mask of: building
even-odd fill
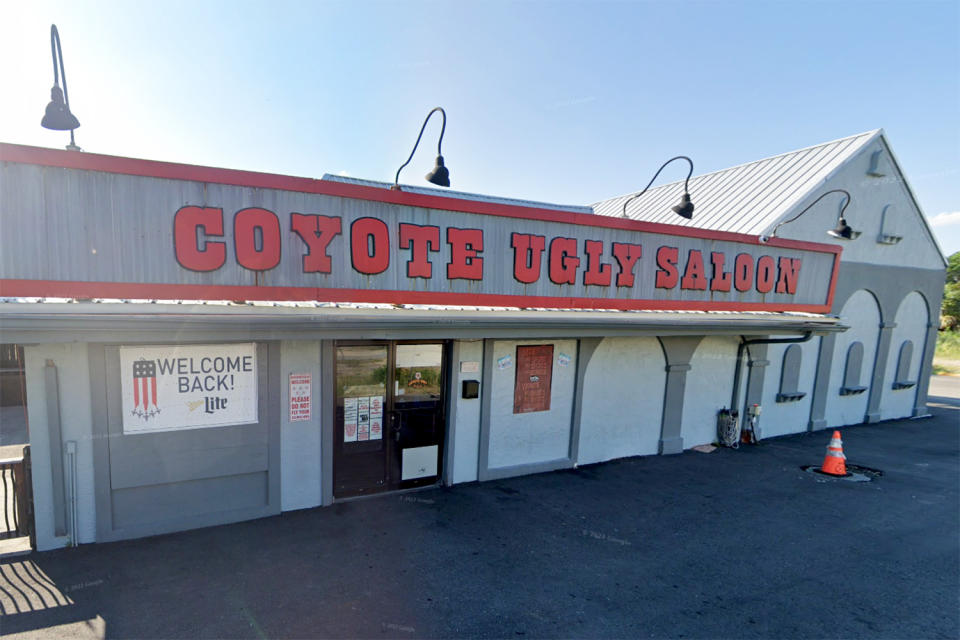
[[[682,183],[664,185],[632,200],[623,218],[624,196],[585,207],[558,206],[332,177],[316,180],[0,144],[0,318],[3,344],[22,345],[38,549],[122,539],[254,518],[379,492],[507,477],[641,455],[673,454],[717,439],[718,412],[760,405],[759,430],[763,437],[924,414],[945,262],[883,134],[875,131],[691,179],[696,212],[689,222],[668,212],[682,193]],[[843,217],[862,235],[847,242],[829,236],[846,198],[828,194],[837,188],[852,195]]]

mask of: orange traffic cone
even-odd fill
[[[843,476],[847,475],[845,463],[845,456],[842,449],[842,441],[839,431],[834,431],[830,442],[828,445],[824,461],[820,470],[823,473],[838,476]]]

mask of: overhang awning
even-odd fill
[[[366,339],[443,339],[587,337],[609,336],[736,335],[797,335],[809,332],[824,334],[847,329],[835,317],[805,313],[695,311],[630,311],[501,308],[484,307],[323,303],[158,301],[134,301],[112,300],[81,301],[19,298],[0,300],[0,324],[3,342],[27,344],[45,342],[115,342],[227,340]]]

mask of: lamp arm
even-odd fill
[[[51,25],[51,50],[54,78],[54,85],[59,87],[59,72],[57,62],[57,53],[59,46],[59,35],[55,25]],[[61,54],[61,66],[62,64],[62,52]]]
[[[843,189],[832,189],[822,194],[809,205],[796,215],[788,220],[782,221],[776,225],[770,235],[770,237],[775,237],[778,230],[782,225],[787,224],[796,220],[805,213],[822,199],[828,195],[835,193],[843,193],[846,197],[840,211],[840,218],[844,218],[844,213],[851,200],[849,192]]]
[[[667,165],[676,160],[681,159],[686,160],[690,166],[687,176],[685,180],[684,189],[685,193],[689,193],[688,185],[694,169],[693,162],[689,157],[680,155],[672,158],[663,163],[643,190],[640,192],[631,196],[624,201],[622,213],[622,217],[626,217],[627,206],[630,202],[646,193],[662,171]]]
[[[437,152],[438,156],[442,156],[441,147],[446,124],[446,114],[442,107],[435,107],[430,111],[425,119],[413,148],[408,159],[398,169],[395,176],[395,187],[398,186],[399,175],[403,168],[407,166],[411,161],[418,147],[428,121],[435,112],[439,111],[442,116],[442,126],[440,136],[438,142]]]
[[[54,86],[59,85],[59,81],[62,79],[65,104],[69,110],[70,105],[64,64],[62,54],[62,47],[58,31],[55,25],[51,25],[51,52],[53,60],[54,80]],[[59,63],[59,74],[58,71],[58,61]]]

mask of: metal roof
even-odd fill
[[[692,221],[681,218],[671,211],[672,206],[679,203],[683,192],[683,180],[653,188],[628,204],[627,215],[632,219],[691,227],[759,235],[767,230],[860,150],[882,134],[879,129],[691,178],[688,187],[696,209]],[[624,203],[632,193],[596,203],[593,208],[595,214],[621,217]]]
[[[400,184],[401,188],[405,192],[475,201],[553,210],[559,211],[590,214],[595,212],[588,206],[564,205],[519,199],[496,197],[479,194],[442,189],[423,187]],[[385,189],[390,189],[393,185],[392,183],[328,174],[324,174],[321,180]]]

